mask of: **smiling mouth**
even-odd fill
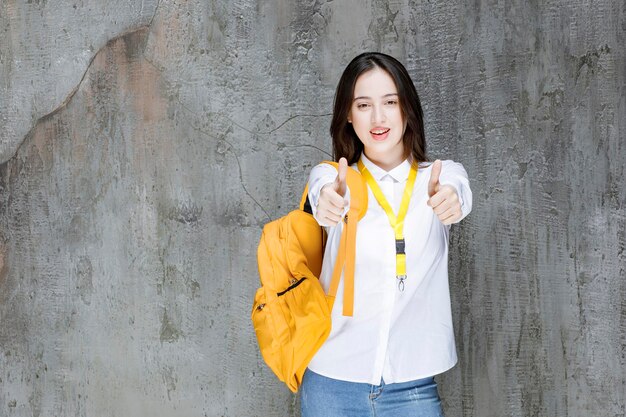
[[[377,136],[381,136],[389,132],[390,129],[377,129],[375,130],[371,130],[370,133]]]

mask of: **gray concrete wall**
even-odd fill
[[[3,0],[0,4],[0,301],[0,416],[298,416],[298,401],[263,365],[248,316],[257,282],[256,247],[263,224],[295,207],[309,169],[331,151],[328,130],[334,88],[345,64],[361,50],[379,50],[395,55],[408,66],[423,101],[430,156],[461,161],[469,173],[474,193],[474,212],[452,231],[450,269],[454,319],[460,363],[439,379],[447,416],[626,416],[626,179],[626,5],[620,0],[503,2],[354,1],[111,1],[81,0],[73,2]]]

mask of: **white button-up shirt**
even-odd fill
[[[357,226],[355,271],[354,312],[352,317],[343,317],[343,277],[338,289],[332,313],[332,329],[328,338],[309,364],[312,371],[331,378],[378,385],[383,377],[385,383],[404,382],[436,375],[453,367],[457,360],[452,321],[448,280],[448,239],[450,227],[440,222],[432,208],[428,204],[428,186],[432,165],[419,167],[404,225],[407,276],[404,291],[399,291],[396,276],[395,236],[387,216],[368,186],[368,210]],[[388,173],[362,155],[363,162],[378,184],[397,215],[410,168],[408,159]],[[466,171],[460,163],[444,159],[440,176],[440,183],[454,186],[461,201],[463,218],[471,212],[472,196]],[[328,292],[344,222],[339,222],[337,226],[325,228],[328,234],[320,280],[324,290]],[[337,172],[330,164],[320,164],[312,169],[309,179],[309,198],[315,217],[321,187],[336,180]],[[354,163],[350,168],[359,170]],[[349,189],[345,198],[349,202]]]

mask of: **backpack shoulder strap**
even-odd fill
[[[343,316],[353,316],[354,294],[354,280],[355,258],[356,234],[357,222],[364,216],[367,211],[368,203],[368,194],[366,182],[359,172],[353,169],[348,169],[346,179],[347,185],[350,190],[350,207],[348,212],[344,219],[345,223],[341,236],[336,260],[330,285],[329,291],[327,296],[331,310],[334,302],[342,272],[344,276],[344,289]],[[301,209],[308,200],[308,186],[301,202]],[[322,161],[331,165],[337,169],[338,163],[331,161]]]

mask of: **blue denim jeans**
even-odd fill
[[[385,384],[382,380],[380,385],[375,385],[337,380],[317,374],[307,369],[303,377],[303,381],[299,390],[302,417],[443,417],[440,400],[437,389],[437,385],[433,377],[400,383]]]

